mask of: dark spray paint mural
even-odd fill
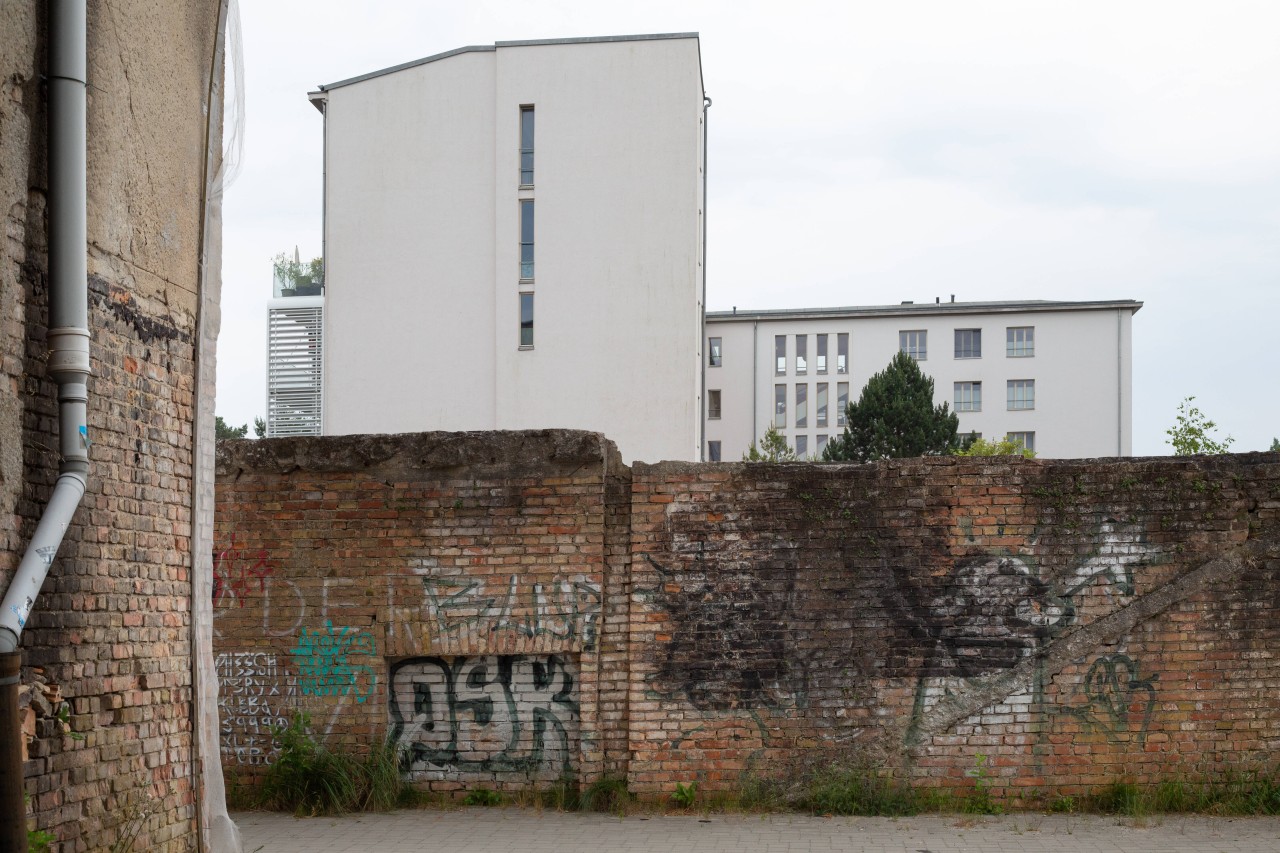
[[[554,781],[574,772],[579,730],[576,665],[569,657],[560,655],[495,655],[471,657],[422,657],[402,661],[391,668],[391,703],[392,737],[403,752],[402,767],[412,780],[498,781],[512,775],[529,780]]]

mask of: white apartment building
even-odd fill
[[[625,460],[697,459],[701,450],[705,106],[698,36],[692,33],[510,42],[467,47],[320,87],[308,97],[325,116],[323,434],[567,427],[600,431],[616,442]]]
[[[935,383],[935,404],[945,401],[958,413],[960,433],[996,439],[1014,435],[1046,459],[1124,456],[1131,454],[1131,323],[1142,302],[1121,300],[1089,302],[953,302],[827,309],[709,312],[706,317],[706,460],[737,461],[772,423],[801,456],[818,456],[829,439],[843,433],[846,403],[857,399],[869,377],[883,370],[899,349],[912,354]]]

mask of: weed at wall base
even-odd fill
[[[351,811],[384,811],[403,804],[407,787],[400,773],[398,752],[394,744],[387,742],[377,747],[363,760],[346,754],[327,750],[309,732],[310,719],[306,714],[295,714],[288,726],[276,729],[273,733],[279,744],[278,754],[264,775],[257,804],[273,810],[291,811],[299,815],[339,814]]]

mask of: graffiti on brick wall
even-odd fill
[[[296,704],[297,680],[273,654],[260,652],[229,652],[216,655],[216,666],[220,689],[218,702],[221,728],[221,750],[225,761],[249,765],[269,763],[274,753],[273,729],[288,725]]]
[[[392,666],[390,712],[393,738],[404,753],[402,768],[418,778],[455,777],[460,773],[521,774],[527,778],[555,780],[573,769],[579,726],[576,667],[572,661],[561,655],[497,655],[472,657],[425,657],[406,660]]]
[[[789,624],[794,607],[794,572],[761,573],[750,563],[734,560],[707,561],[699,550],[687,570],[670,568],[646,554],[647,562],[660,574],[657,586],[637,591],[670,612],[675,628],[658,671],[650,678],[650,686],[661,695],[681,693],[699,710],[733,711],[739,709],[793,707],[803,702],[807,682],[802,657],[796,653]]]
[[[1075,697],[1082,699],[1082,703],[1063,705],[1057,712],[1075,717],[1083,723],[1115,742],[1131,736],[1139,743],[1144,743],[1157,700],[1154,683],[1159,675],[1143,676],[1138,663],[1124,653],[1098,656],[1092,663],[1084,679],[1075,692]]]
[[[1124,604],[1135,595],[1134,568],[1151,560],[1156,552],[1138,530],[1117,531],[1112,524],[1104,524],[1098,532],[1093,553],[1056,580],[1042,580],[1023,558],[1004,555],[978,555],[960,560],[940,590],[915,617],[933,641],[920,672],[907,742],[914,742],[923,719],[933,705],[983,684],[983,680],[1011,669],[1044,648],[1067,629],[1079,624],[1082,596],[1090,587],[1101,593],[1112,607]],[[1089,678],[1099,684],[1086,688],[1087,704],[1077,712],[1090,721],[1117,720],[1109,711],[1112,693],[1107,672],[1120,688],[1116,659],[1106,658],[1099,673],[1091,670]],[[1038,678],[1028,691],[1002,696],[1002,704],[1026,709],[1043,704],[1043,680]],[[1150,680],[1138,679],[1134,670],[1133,688],[1148,690],[1154,709],[1154,689]],[[1125,691],[1131,680],[1123,677]]]
[[[583,650],[592,650],[596,645],[601,599],[600,585],[580,575],[554,577],[546,581],[532,581],[513,574],[489,579],[458,577],[426,576],[422,578],[427,616],[441,637],[458,637],[506,633],[529,638],[546,636],[569,643],[580,642]]]
[[[250,551],[238,547],[233,533],[228,547],[215,554],[213,583],[214,635],[222,636],[220,621],[242,618],[240,611],[248,605],[260,613],[260,633],[268,637],[285,637],[293,635],[302,624],[307,612],[307,605],[302,592],[294,581],[276,575],[274,566],[265,550]]]
[[[298,673],[298,682],[302,695],[329,696],[353,696],[358,703],[363,703],[372,694],[377,682],[376,674],[370,665],[351,662],[351,656],[372,656],[376,654],[376,645],[371,632],[356,630],[346,626],[336,627],[327,619],[324,628],[313,631],[303,628],[298,635],[297,645],[290,650]]]
[[[215,553],[213,576],[213,603],[215,607],[224,606],[243,607],[247,596],[255,592],[265,593],[265,582],[274,569],[268,562],[266,551],[246,552],[236,546],[236,539],[233,533],[229,547]]]

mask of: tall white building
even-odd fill
[[[706,459],[735,461],[773,424],[801,456],[817,456],[830,438],[843,433],[845,403],[856,400],[870,376],[884,369],[898,350],[909,352],[935,383],[935,403],[947,401],[958,414],[961,435],[975,432],[990,440],[1014,435],[1044,458],[1123,456],[1131,454],[1131,323],[1142,302],[1121,300],[1090,302],[1051,302],[1047,301],[901,304],[897,306],[707,313]]]
[[[626,460],[696,459],[700,453],[704,219],[705,100],[696,33],[510,42],[456,50],[320,87],[310,98],[325,116],[325,262],[323,434],[566,427],[599,430],[616,442]]]

